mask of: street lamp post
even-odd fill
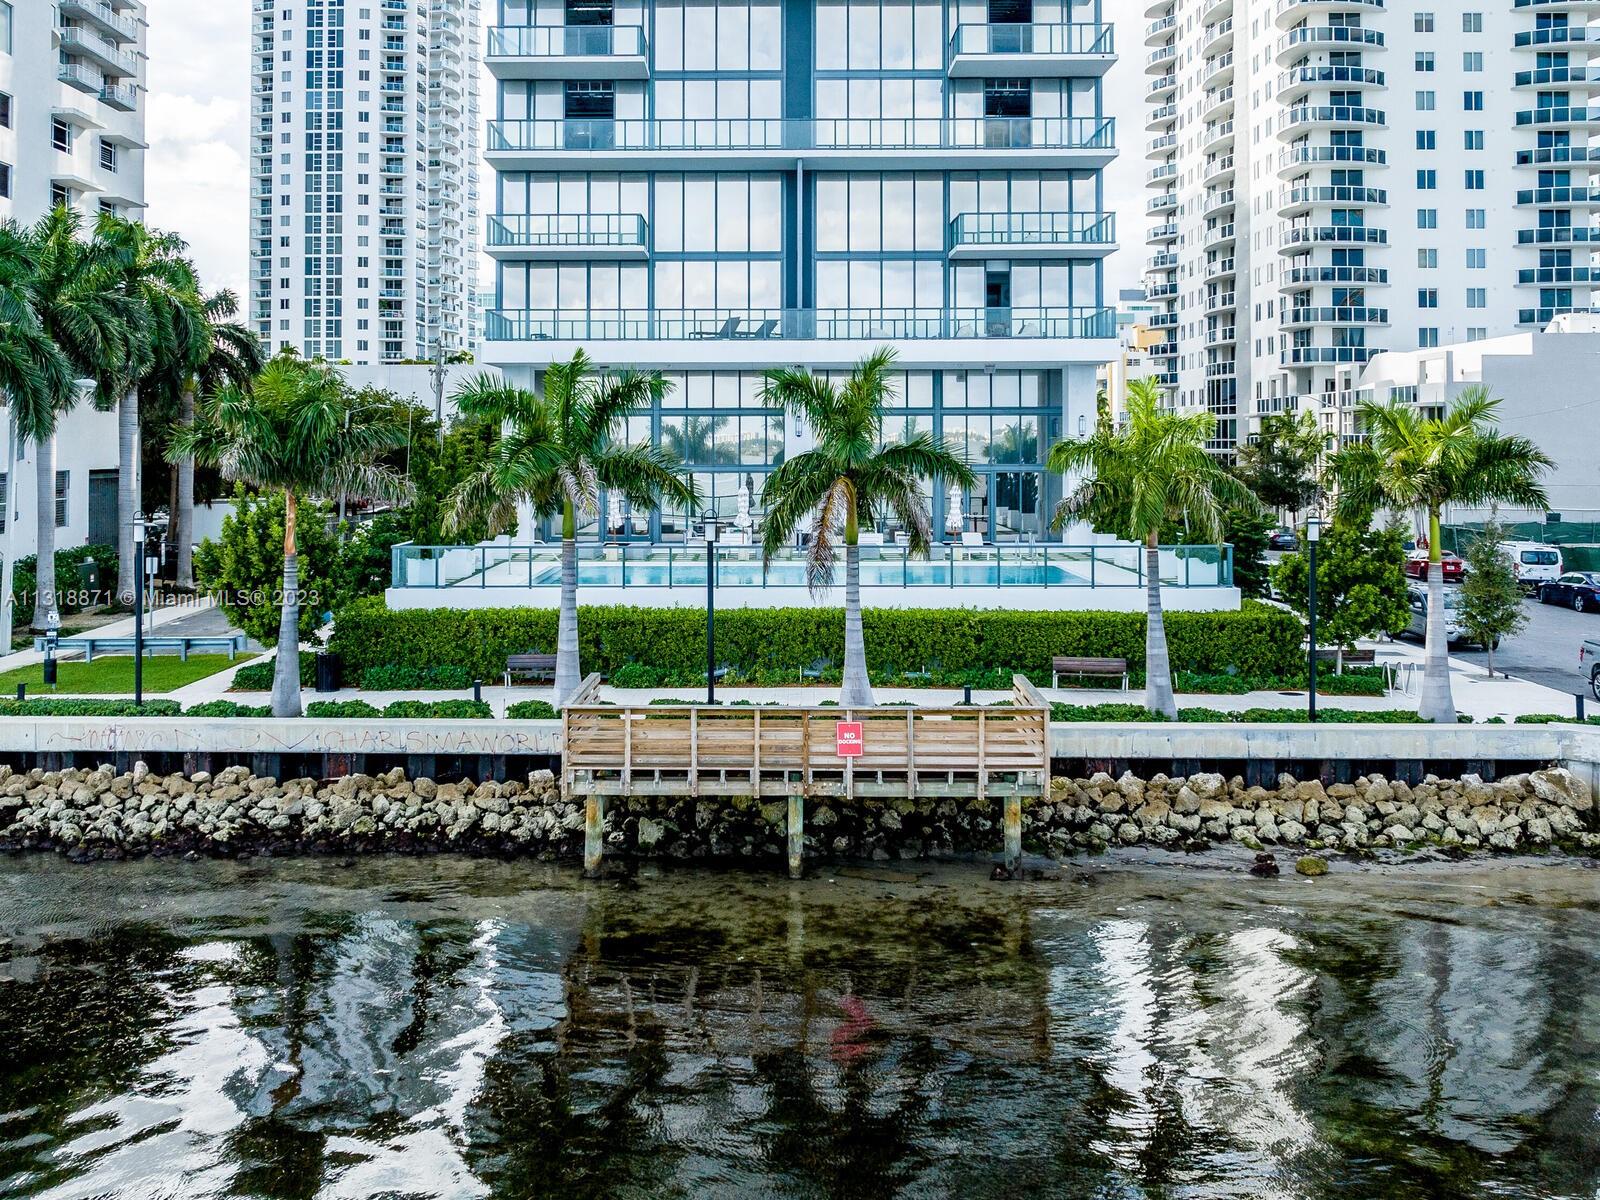
[[[703,533],[707,557],[707,615],[706,628],[707,650],[707,704],[715,704],[715,678],[716,672],[714,630],[714,590],[716,566],[716,546],[718,535],[718,524],[715,516],[708,512],[703,516]]]
[[[145,569],[144,557],[146,540],[148,533],[148,520],[145,514],[141,511],[134,514],[133,524],[133,543],[130,549],[133,555],[135,588],[134,599],[135,630],[134,637],[134,698],[136,708],[142,708],[142,675]]]
[[[1314,515],[1307,518],[1306,535],[1308,550],[1308,600],[1309,656],[1308,664],[1309,692],[1308,718],[1312,723],[1317,720],[1316,706],[1318,657],[1317,636],[1317,592],[1316,555],[1321,529],[1321,520]]]

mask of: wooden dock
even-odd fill
[[[808,798],[995,797],[1004,801],[1005,862],[1014,873],[1021,863],[1021,799],[1049,794],[1049,703],[1024,676],[1014,676],[1010,706],[884,707],[845,709],[829,706],[618,705],[598,703],[599,676],[589,676],[562,709],[563,785],[567,795],[586,798],[585,871],[595,873],[601,864],[605,802],[609,796],[784,797],[788,802],[788,857],[791,876],[802,874],[804,807]]]

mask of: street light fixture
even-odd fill
[[[1306,537],[1308,549],[1308,600],[1309,656],[1308,668],[1309,686],[1308,719],[1314,723],[1317,719],[1316,707],[1318,658],[1317,637],[1317,593],[1316,554],[1321,532],[1321,520],[1315,515],[1308,517],[1306,527]]]
[[[716,569],[716,547],[719,531],[718,523],[714,514],[708,511],[703,517],[703,534],[707,557],[707,615],[706,628],[707,650],[707,704],[715,704],[715,678],[716,674],[714,628],[714,589]]]
[[[146,514],[141,511],[135,513],[133,520],[133,539],[131,550],[133,556],[135,589],[134,598],[135,631],[134,636],[134,698],[136,708],[142,708],[142,676],[145,568],[144,556],[149,524]]]

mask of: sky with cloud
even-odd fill
[[[248,0],[147,0],[150,35],[147,179],[148,223],[186,237],[208,290],[227,286],[242,296],[246,289],[251,5]],[[1124,115],[1117,132],[1122,154],[1106,175],[1107,204],[1117,212],[1121,250],[1108,262],[1108,297],[1114,301],[1117,288],[1137,286],[1144,259],[1143,131],[1142,127],[1143,51],[1141,7],[1107,0],[1106,11],[1115,13],[1117,43],[1121,59],[1107,79],[1106,110]]]

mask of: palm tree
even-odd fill
[[[600,487],[622,495],[635,510],[654,508],[665,498],[690,510],[699,498],[678,460],[663,448],[614,444],[629,415],[660,401],[670,386],[658,372],[598,374],[581,349],[569,360],[546,368],[542,397],[484,372],[464,382],[453,397],[460,414],[492,423],[503,432],[479,467],[460,482],[450,495],[444,526],[451,531],[482,521],[493,535],[516,525],[518,505],[527,505],[538,518],[561,518],[561,593],[559,610],[555,699],[558,706],[580,683],[578,630],[576,529],[578,515],[596,513]]]
[[[117,595],[124,602],[131,601],[137,581],[134,562],[127,550],[133,535],[134,516],[140,507],[138,479],[140,424],[140,384],[152,374],[180,372],[182,363],[199,361],[206,353],[208,330],[196,269],[186,256],[187,244],[175,235],[151,230],[140,223],[102,213],[97,233],[117,247],[123,291],[143,309],[142,331],[124,379],[118,405],[119,489],[118,494],[119,562]]]
[[[123,290],[117,248],[97,231],[83,238],[80,215],[60,205],[36,223],[27,233],[35,267],[31,293],[41,329],[60,351],[74,377],[95,381],[98,399],[105,404],[116,394],[118,377],[126,371],[135,354],[144,312]],[[33,628],[45,629],[56,606],[55,565],[55,433],[59,421],[80,399],[79,385],[70,377],[65,386],[52,390],[48,406],[40,406],[19,423],[24,436],[36,445],[36,589]],[[128,560],[126,543],[119,547],[119,560]]]
[[[351,392],[332,368],[281,357],[266,365],[249,391],[232,385],[200,400],[196,422],[175,432],[167,454],[173,462],[190,456],[198,463],[220,469],[224,476],[263,491],[282,491],[285,501],[283,591],[271,704],[274,717],[300,716],[299,629],[299,583],[296,538],[299,499],[347,491],[397,503],[409,498],[409,484],[380,458],[405,444],[409,430],[392,405],[378,404]]]
[[[884,445],[884,405],[894,394],[890,374],[895,355],[885,347],[862,360],[840,386],[796,367],[769,372],[761,390],[763,400],[803,420],[813,431],[817,447],[787,459],[767,477],[761,500],[767,512],[763,533],[763,557],[768,562],[804,522],[809,524],[808,580],[813,596],[832,588],[836,538],[842,530],[845,562],[845,647],[840,703],[846,707],[868,707],[874,703],[866,662],[860,600],[858,536],[859,528],[893,512],[906,532],[911,553],[927,554],[931,540],[930,520],[921,488],[922,480],[948,480],[968,489],[976,484],[976,476],[947,443],[929,433]]]
[[[1171,720],[1177,718],[1160,591],[1159,540],[1162,528],[1177,521],[1210,542],[1222,538],[1223,510],[1230,505],[1259,510],[1257,498],[1205,449],[1216,425],[1210,413],[1178,414],[1162,407],[1160,385],[1152,378],[1129,382],[1126,424],[1114,429],[1103,421],[1087,439],[1059,441],[1048,454],[1047,470],[1082,479],[1072,482],[1054,517],[1053,528],[1060,528],[1069,518],[1089,521],[1096,529],[1144,545],[1147,613],[1146,646],[1146,708]]]
[[[1426,516],[1429,553],[1425,670],[1419,715],[1432,722],[1453,723],[1457,720],[1448,668],[1440,542],[1441,511],[1448,504],[1479,506],[1498,503],[1542,511],[1549,503],[1539,477],[1553,465],[1552,460],[1527,438],[1497,433],[1494,423],[1499,404],[1482,385],[1467,386],[1441,417],[1423,417],[1408,403],[1365,401],[1358,409],[1358,422],[1365,438],[1337,453],[1333,468],[1338,485],[1337,514],[1355,519],[1380,508],[1421,512]]]

